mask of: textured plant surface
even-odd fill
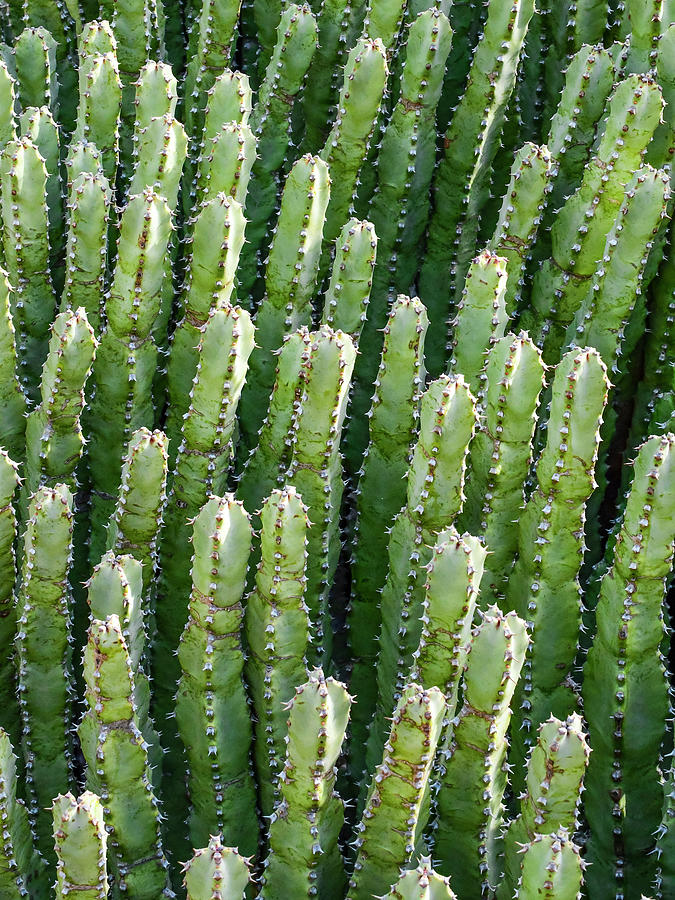
[[[675,0],[4,0],[0,13],[0,900],[256,900],[675,900],[673,557],[675,545]]]

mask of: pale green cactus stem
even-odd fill
[[[77,43],[78,47],[78,54],[81,60],[87,56],[112,52],[116,53],[117,43],[112,27],[107,19],[97,19],[85,23],[78,35]]]
[[[34,890],[37,886],[34,881],[31,885],[31,875],[39,865],[35,854],[30,826],[24,802],[16,797],[17,782],[16,759],[9,736],[4,729],[0,727],[0,815],[3,823],[2,836],[0,843],[0,891],[7,900],[18,900],[30,897],[29,884]]]
[[[232,298],[236,269],[244,240],[245,220],[241,205],[224,194],[219,194],[203,205],[193,225],[192,243],[185,283],[181,300],[182,316],[173,333],[167,369],[167,385],[169,400],[166,430],[171,441],[170,452],[173,461],[177,455],[184,415],[190,404],[189,392],[198,366],[200,333],[212,310],[227,308]]]
[[[671,764],[670,771],[664,786],[664,805],[662,822],[659,829],[657,844],[658,866],[655,898],[659,900],[665,900],[675,890],[675,767]]]
[[[193,196],[195,210],[221,192],[244,205],[248,188],[251,172],[256,156],[257,141],[247,124],[231,121],[222,125],[221,129],[204,147],[197,166],[196,191]]]
[[[327,270],[328,262],[326,248],[338,237],[340,229],[347,218],[352,212],[360,172],[368,153],[369,145],[386,85],[388,71],[384,46],[380,40],[362,37],[351,50],[345,66],[343,81],[338,100],[336,117],[319,155],[328,164],[331,175],[331,196],[326,214],[324,230],[324,258],[322,262],[322,273]]]
[[[517,152],[511,171],[510,181],[503,199],[498,221],[494,233],[487,246],[487,250],[505,260],[507,279],[504,300],[507,314],[511,317],[520,304],[526,268],[541,222],[552,171],[552,159],[547,147],[528,143]]]
[[[656,166],[670,164],[672,178],[672,168],[675,155],[675,23],[672,22],[663,32],[660,37],[657,48],[656,71],[666,105],[664,113],[664,120],[657,128],[652,143],[648,149],[648,159]]]
[[[122,90],[116,53],[114,49],[104,53],[94,53],[83,55],[79,69],[79,100],[75,130],[72,139],[76,141],[86,141],[94,144],[100,152],[103,171],[110,183],[114,184],[118,165],[119,147],[119,124]]]
[[[403,871],[399,879],[385,896],[383,900],[456,900],[456,896],[451,889],[449,879],[439,875],[433,870],[431,858],[422,856],[416,868]]]
[[[202,140],[202,147],[217,135],[223,124],[234,121],[244,125],[248,124],[252,109],[252,91],[248,76],[240,71],[226,69],[217,76],[213,85],[208,91]]]
[[[39,850],[49,859],[53,860],[51,824],[48,808],[56,794],[69,790],[72,780],[72,743],[71,710],[73,695],[71,680],[71,608],[68,575],[72,549],[73,499],[68,486],[60,485],[54,488],[40,488],[31,499],[23,542],[21,585],[17,598],[17,626],[16,647],[18,674],[18,693],[23,730],[22,738],[30,816],[36,829]]]
[[[187,137],[183,125],[171,114],[151,118],[148,124],[138,132],[134,149],[135,165],[132,179],[129,188],[129,196],[140,194],[147,188],[152,188],[166,200],[172,212],[175,212],[183,164],[187,153]]]
[[[83,308],[95,334],[100,334],[102,325],[101,319],[104,305],[107,245],[107,235],[112,196],[109,183],[105,175],[83,172],[74,179],[69,192],[65,282],[60,303],[60,312]]]
[[[671,570],[675,535],[675,434],[651,438],[640,448],[635,462],[633,482],[613,553],[612,565],[602,579],[596,615],[597,633],[584,665],[583,698],[593,751],[586,781],[585,814],[591,830],[588,854],[587,891],[597,898],[614,898],[619,889],[629,898],[651,889],[658,861],[653,851],[662,813],[663,793],[657,774],[661,744],[666,737],[665,720],[668,714],[668,688],[662,653],[664,635],[663,604],[666,581]]]
[[[494,890],[500,875],[498,868],[504,790],[507,782],[506,758],[512,699],[524,660],[528,639],[525,623],[513,613],[503,616],[497,607],[490,607],[473,633],[463,687],[463,704],[446,737],[445,760],[439,766],[440,784],[436,798],[436,815],[433,850],[439,872],[450,875],[453,886],[465,900],[479,900],[487,890]]]
[[[306,581],[308,512],[294,487],[273,491],[263,504],[261,515],[261,558],[256,572],[255,587],[246,602],[246,641],[248,652],[245,673],[255,713],[255,733],[254,756],[261,813],[265,817],[270,816],[279,797],[277,782],[284,760],[288,701],[292,699],[296,687],[306,678],[306,657],[309,640],[309,615],[304,599]]]
[[[519,900],[579,900],[583,883],[584,863],[581,858],[579,849],[571,840],[567,831],[563,829],[556,834],[535,835],[531,842],[525,844],[521,849],[520,875],[516,891],[513,896]]]
[[[250,520],[242,505],[230,493],[222,497],[211,497],[194,520],[193,536],[192,591],[189,604],[189,617],[178,646],[178,656],[181,672],[176,699],[176,723],[186,751],[190,803],[189,832],[193,844],[202,847],[212,833],[220,833],[227,845],[236,846],[247,855],[255,854],[258,842],[255,785],[250,761],[252,726],[243,679],[244,657],[241,640],[244,614],[242,603],[252,539]]]
[[[578,829],[578,817],[584,778],[590,752],[580,715],[572,714],[564,722],[552,716],[541,725],[537,742],[528,760],[525,793],[521,795],[519,815],[509,823],[504,840],[504,875],[498,886],[497,900],[512,900],[520,878],[522,847],[540,835],[554,834],[562,828],[573,834]]]
[[[256,315],[256,347],[251,357],[251,376],[242,400],[242,439],[249,450],[253,445],[273,387],[275,366],[274,354],[282,345],[284,336],[312,323],[312,300],[315,293],[322,242],[322,230],[330,192],[330,180],[327,166],[320,158],[307,155],[295,163],[285,183],[278,220],[275,229],[265,273],[265,293]],[[247,245],[249,238],[249,222],[246,229]]]
[[[56,113],[58,100],[58,83],[56,69],[56,53],[57,43],[49,32],[44,27],[28,27],[17,36],[14,51],[17,79],[18,95],[22,108],[48,106]]]
[[[108,836],[105,825],[101,800],[88,790],[76,798],[70,793],[56,797],[52,807],[54,843],[58,860],[55,890],[57,898],[76,896],[79,900],[105,900],[109,895],[106,853]]]
[[[448,370],[462,375],[473,393],[480,398],[484,388],[484,376],[482,372],[486,359],[495,343],[504,336],[508,322],[508,314],[506,309],[507,271],[507,261],[487,250],[473,260],[468,270],[462,296],[457,306],[457,313],[452,324],[451,356]]]
[[[546,444],[536,465],[536,485],[518,519],[518,557],[510,576],[502,608],[515,611],[526,621],[531,640],[521,682],[516,694],[513,737],[514,787],[521,788],[528,746],[535,740],[538,726],[552,714],[563,719],[576,709],[577,699],[571,679],[578,647],[582,613],[579,575],[584,555],[585,506],[595,487],[594,471],[600,440],[600,427],[609,387],[606,370],[598,352],[592,349],[570,350],[557,366],[554,374]]]
[[[329,284],[324,294],[322,324],[349,334],[357,348],[366,317],[377,253],[377,237],[372,223],[351,218],[345,223],[335,244],[335,252]]]
[[[292,455],[284,480],[284,484],[293,484],[303,498],[311,525],[307,532],[308,550],[306,601],[309,612],[314,645],[310,657],[330,659],[332,643],[331,613],[329,607],[329,595],[341,548],[339,521],[344,485],[340,445],[350,383],[356,352],[351,338],[342,332],[323,326],[312,338],[307,360],[303,367],[303,388],[299,403],[294,409],[289,433],[292,443]]]
[[[16,558],[14,546],[17,534],[17,523],[13,501],[19,480],[17,464],[12,461],[5,450],[0,450],[0,570],[3,574],[0,586],[0,691],[1,712],[0,719],[3,727],[17,745],[20,737],[19,711],[16,690],[16,680],[14,654],[14,642],[16,631],[16,606],[14,590],[16,575]]]
[[[136,110],[134,131],[135,137],[148,126],[153,118],[169,115],[175,116],[178,94],[177,81],[170,66],[163,62],[149,59],[141,69],[138,77],[134,102]]]
[[[102,159],[100,151],[92,143],[85,141],[71,141],[68,150],[65,160],[66,182],[66,198],[70,199],[73,184],[80,174],[85,172],[103,178]]]
[[[238,276],[242,296],[248,295],[254,286],[262,259],[266,256],[268,225],[277,204],[279,173],[286,158],[289,142],[289,116],[316,47],[317,28],[316,21],[308,5],[289,4],[285,9],[278,25],[276,44],[248,124],[258,141],[258,156],[253,167],[246,203],[247,231],[247,247]],[[262,46],[262,28],[258,33]],[[265,52],[261,49],[260,60]]]
[[[270,852],[264,863],[263,884],[260,895],[261,900],[281,900],[285,898],[320,897],[326,900],[339,900],[343,897],[346,880],[338,840],[344,817],[343,802],[334,790],[337,772],[335,766],[343,742],[348,720],[351,700],[343,684],[325,676],[321,669],[313,669],[305,683],[298,687],[288,705],[288,734],[286,760],[280,778],[280,798],[271,820],[269,835]]]
[[[12,301],[12,293],[5,270],[0,269],[0,381],[2,388],[0,395],[0,444],[14,459],[21,460],[25,452],[25,433],[27,400],[19,376],[19,364],[16,343],[16,336],[11,309]]]
[[[427,307],[431,324],[427,346],[427,367],[434,376],[443,370],[446,353],[446,331],[444,325],[449,319],[450,305],[463,286],[465,274],[474,255],[480,208],[487,198],[491,165],[496,154],[507,104],[513,89],[520,54],[534,6],[533,0],[500,0],[490,3],[484,30],[473,56],[465,92],[456,109],[444,138],[444,153],[434,179],[434,209],[430,217],[425,256],[419,279],[420,296]]]
[[[670,196],[669,173],[644,166],[635,173],[627,188],[624,201],[608,234],[600,267],[573,321],[567,329],[566,340],[567,345],[595,347],[609,370],[615,373],[621,352],[622,338],[632,312],[642,292],[643,275],[654,239],[667,215],[667,202]]]
[[[384,333],[384,345],[369,417],[369,443],[363,459],[356,494],[356,510],[351,567],[352,589],[347,616],[352,673],[349,688],[356,697],[351,719],[350,768],[358,779],[363,769],[367,730],[376,702],[377,690],[373,675],[378,649],[377,641],[381,625],[380,594],[387,577],[389,528],[406,500],[406,475],[419,414],[419,403],[424,387],[424,342],[428,320],[421,301],[400,295],[394,303]]]
[[[518,336],[508,334],[495,342],[488,355],[484,373],[483,418],[470,446],[469,471],[466,488],[466,501],[460,521],[461,527],[480,537],[488,552],[482,584],[483,609],[489,603],[502,601],[518,546],[518,522],[524,502],[524,488],[529,472],[532,455],[532,444],[537,418],[537,408],[544,381],[544,369],[540,352],[524,333]]]
[[[39,390],[39,374],[47,354],[49,328],[53,320],[56,303],[49,268],[50,249],[48,235],[48,215],[46,197],[47,172],[44,161],[35,145],[26,137],[7,143],[0,159],[0,181],[2,188],[2,234],[5,264],[12,289],[11,299],[13,316],[18,333],[19,377],[30,399],[37,401]]]
[[[556,361],[564,341],[565,331],[582,303],[603,252],[607,235],[616,216],[616,208],[623,198],[627,184],[640,164],[646,147],[660,118],[663,105],[660,88],[649,76],[632,75],[619,83],[608,103],[608,118],[596,154],[586,168],[581,186],[567,201],[555,220],[552,232],[552,255],[537,272],[534,278],[531,304],[521,317],[521,326],[527,329],[537,344],[542,347],[546,364]]]
[[[84,442],[80,419],[85,402],[85,386],[92,368],[97,342],[84,310],[80,308],[74,312],[60,313],[53,323],[48,355],[42,371],[40,405],[29,414],[26,425],[26,454],[23,493],[25,507],[30,496],[42,485],[53,487],[58,483],[67,484],[73,492],[77,488],[75,471],[82,455]]]
[[[291,459],[293,448],[291,426],[295,411],[300,402],[304,387],[303,372],[309,360],[312,336],[306,328],[301,329],[287,336],[278,354],[275,382],[270,398],[268,410],[258,435],[258,443],[245,462],[236,492],[251,515],[256,515],[264,498],[275,488],[284,487],[284,477]]]
[[[15,80],[10,73],[6,64],[4,61],[0,61],[0,153],[7,143],[16,139],[15,96]]]
[[[421,636],[426,566],[431,562],[436,535],[450,525],[461,510],[464,498],[463,489],[467,452],[476,424],[475,400],[461,376],[443,376],[431,384],[422,398],[419,433],[407,479],[407,497],[403,508],[395,520],[389,539],[389,568],[381,602],[382,619],[376,675],[378,695],[374,718],[369,729],[366,756],[367,771],[371,773],[380,760],[386,736],[386,723],[405,684]]]
[[[445,704],[444,694],[436,687],[427,690],[411,681],[402,692],[396,707],[381,761],[372,777],[362,818],[356,829],[354,844],[357,854],[347,893],[348,900],[361,900],[385,894],[398,877],[401,869],[407,865],[415,849],[415,832],[443,723]]]
[[[140,426],[150,427],[155,423],[151,388],[157,365],[158,350],[151,336],[151,330],[159,312],[162,283],[165,273],[165,259],[171,228],[171,214],[165,200],[151,189],[146,189],[143,193],[132,197],[122,213],[119,227],[118,256],[111,286],[105,301],[106,327],[101,336],[92,378],[94,389],[86,417],[89,470],[92,489],[91,513],[93,529],[90,547],[90,561],[98,562],[105,546],[105,527],[114,512],[123,456],[131,436]]]
[[[664,0],[624,0],[624,23],[622,27],[625,34],[629,35],[628,50],[624,69],[626,73],[646,73],[655,68],[658,52],[658,45],[662,30],[662,16],[664,9]],[[666,25],[673,24],[667,21]]]
[[[87,763],[87,788],[101,797],[108,840],[108,860],[111,865],[114,895],[123,890],[130,900],[155,900],[159,897],[172,897],[160,835],[158,803],[152,790],[146,743],[139,729],[134,697],[134,679],[127,647],[118,618],[113,614],[104,621],[94,620],[90,625],[83,663],[86,686],[84,715],[78,729],[82,752]]]
[[[196,850],[193,856],[184,866],[184,884],[187,894],[187,900],[212,900],[219,897],[223,900],[242,900],[251,881],[250,862],[235,849],[224,846],[221,835],[210,837],[207,847]]]

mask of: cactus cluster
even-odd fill
[[[675,1],[666,0],[4,0],[0,13],[0,900],[161,900],[675,900],[675,645],[672,638],[675,531]]]

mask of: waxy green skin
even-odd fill
[[[661,653],[664,638],[663,603],[666,580],[671,569],[675,536],[675,434],[651,437],[639,450],[634,466],[633,482],[614,549],[612,565],[602,579],[596,615],[597,633],[584,665],[583,700],[593,751],[586,780],[585,815],[592,830],[587,857],[594,865],[587,870],[588,890],[600,899],[615,896],[615,871],[621,866],[625,896],[631,899],[650,889],[658,862],[652,851],[661,817],[663,793],[656,776],[668,707],[667,685]]]
[[[352,218],[345,223],[335,243],[335,252],[329,284],[324,294],[324,303],[321,324],[348,333],[357,348],[367,314],[374,269],[377,255],[377,236],[372,223]]]
[[[56,895],[59,899],[75,896],[80,900],[105,900],[108,896],[107,864],[106,860],[107,838],[101,801],[95,794],[86,791],[76,799],[72,794],[59,795],[52,805],[54,842],[58,860],[57,867]]]
[[[657,45],[656,72],[666,105],[663,120],[656,129],[653,141],[648,150],[648,158],[656,167],[672,161],[675,155],[675,21],[667,27],[663,30]]]
[[[242,900],[251,879],[248,860],[235,849],[223,845],[222,836],[214,836],[209,839],[207,847],[195,851],[194,855],[184,866],[185,877],[183,883],[187,893],[187,900]]]
[[[301,87],[316,47],[317,31],[316,21],[308,5],[290,4],[284,11],[278,26],[276,44],[251,115],[250,126],[258,141],[258,157],[254,165],[246,203],[247,233],[247,246],[238,275],[242,297],[250,293],[256,279],[265,248],[269,221],[276,205],[280,170],[287,154],[289,138],[288,123],[294,99]]]
[[[402,872],[401,876],[386,895],[384,900],[457,900],[451,889],[449,880],[437,874],[433,869],[430,857],[422,857],[417,868]]]
[[[584,298],[603,252],[606,238],[623,199],[627,184],[640,164],[645,149],[660,118],[663,103],[658,85],[647,76],[632,75],[618,84],[608,103],[606,124],[596,154],[586,168],[581,186],[567,201],[557,216],[552,231],[552,255],[534,276],[531,306],[523,312],[520,323],[543,350],[545,363],[554,363],[564,342],[565,330],[573,319]]]
[[[351,720],[350,765],[358,778],[363,768],[367,731],[377,697],[377,688],[372,676],[378,653],[378,638],[381,625],[380,592],[387,579],[389,527],[406,500],[406,475],[419,414],[419,402],[424,386],[424,342],[428,322],[425,309],[419,300],[400,295],[393,304],[384,333],[384,345],[369,417],[369,442],[359,473],[351,566],[352,590],[348,612],[349,641],[352,670],[350,689],[356,697]]]
[[[11,299],[13,316],[18,335],[19,377],[30,399],[38,401],[39,374],[47,354],[49,328],[54,317],[55,296],[49,272],[49,259],[48,218],[46,199],[47,170],[37,148],[27,137],[7,143],[0,159],[0,181],[2,188],[2,238],[5,262],[12,291]]]
[[[285,739],[287,732],[287,703],[292,699],[296,688],[306,677],[306,658],[310,637],[308,612],[304,599],[306,581],[308,516],[302,499],[292,485],[281,490],[274,490],[263,504],[261,515],[261,556],[255,576],[255,588],[246,600],[245,629],[248,655],[244,671],[255,714],[255,735],[254,756],[260,807],[263,816],[270,816],[279,797],[276,784],[285,756]]]
[[[129,196],[140,194],[147,188],[152,188],[166,200],[171,211],[175,213],[182,170],[187,152],[187,136],[183,126],[171,113],[151,118],[149,123],[137,133],[134,150],[135,162],[134,172],[129,188]]]
[[[20,733],[19,711],[16,689],[16,673],[14,655],[14,644],[17,614],[14,590],[17,571],[16,556],[14,547],[17,534],[17,523],[13,501],[19,481],[18,466],[8,455],[5,450],[0,450],[0,571],[2,575],[0,582],[0,696],[0,723],[14,743],[19,747]]]
[[[493,891],[499,878],[498,863],[503,797],[507,779],[506,757],[512,697],[523,665],[528,639],[525,623],[513,613],[503,616],[497,607],[490,607],[473,633],[463,685],[463,705],[446,736],[445,760],[439,767],[440,786],[437,793],[433,853],[439,872],[450,875],[459,897],[480,900],[488,884]]]
[[[671,765],[670,773],[664,787],[664,794],[665,798],[662,822],[659,830],[657,844],[658,866],[655,897],[665,900],[675,888],[675,768]]]
[[[303,370],[303,386],[300,402],[294,409],[290,430],[292,454],[289,466],[283,480],[285,484],[293,484],[303,498],[311,525],[307,533],[308,549],[306,601],[312,626],[313,652],[314,659],[330,659],[332,639],[331,617],[328,602],[330,589],[337,566],[341,546],[339,520],[344,484],[340,444],[356,350],[350,336],[323,326],[312,337],[308,358]]]
[[[31,499],[23,542],[23,558],[20,589],[17,598],[17,632],[16,643],[19,703],[23,730],[22,739],[29,813],[36,830],[39,850],[52,862],[51,817],[47,810],[56,794],[70,789],[72,775],[71,705],[73,698],[71,679],[71,606],[68,573],[72,550],[73,506],[72,494],[66,485],[40,488]]]
[[[462,375],[473,393],[480,397],[483,379],[482,371],[491,348],[504,334],[508,321],[506,306],[507,272],[507,261],[487,250],[473,260],[468,270],[462,296],[457,308],[457,314],[452,324],[451,357],[448,370]]]
[[[517,891],[513,896],[519,900],[580,900],[583,881],[584,864],[581,858],[578,847],[570,840],[568,832],[563,829],[556,834],[538,835],[530,842],[522,847],[521,869]]]
[[[384,755],[372,778],[362,819],[356,829],[357,836],[354,842],[357,855],[347,894],[348,900],[362,900],[384,894],[396,880],[400,871],[408,862],[415,848],[415,832],[444,718],[445,700],[443,693],[436,686],[428,690],[411,681],[402,692],[393,715],[390,733],[384,747]]]
[[[15,98],[15,87],[16,83],[4,61],[0,61],[0,151],[4,148],[7,143],[16,139]]]
[[[12,293],[6,272],[0,267],[0,384],[2,388],[0,396],[0,444],[10,455],[14,459],[20,460],[24,456],[27,399],[19,377],[19,364],[16,343],[17,338],[11,310],[12,302]]]
[[[176,699],[176,722],[186,751],[191,805],[189,827],[192,844],[202,846],[211,834],[220,833],[228,845],[237,847],[248,856],[255,853],[258,841],[255,788],[250,761],[252,727],[243,679],[244,657],[241,642],[244,614],[242,602],[252,537],[250,520],[242,505],[229,494],[221,498],[211,496],[194,521],[193,538],[192,591],[189,604],[189,618],[177,649],[181,672]]]
[[[22,108],[48,106],[54,111],[57,107],[58,83],[56,72],[56,43],[49,31],[42,27],[27,27],[18,36],[14,47],[18,94]]]
[[[424,569],[431,562],[436,535],[450,525],[461,510],[464,497],[463,488],[467,451],[476,423],[475,400],[461,376],[443,376],[431,384],[422,398],[419,433],[407,479],[407,499],[392,528],[389,540],[389,569],[381,600],[382,619],[376,675],[378,696],[374,717],[369,730],[366,757],[367,770],[371,773],[380,760],[386,732],[386,723],[404,686],[421,635],[425,580]]]
[[[145,900],[175,896],[169,889],[166,862],[161,845],[158,805],[152,789],[146,744],[139,729],[135,700],[135,684],[128,651],[118,617],[113,614],[104,621],[93,620],[90,626],[83,662],[86,685],[85,699],[86,709],[78,730],[82,752],[87,762],[87,787],[101,797],[105,824],[108,832],[108,858],[112,871],[115,896],[123,889],[131,900]]]
[[[590,752],[580,715],[574,713],[563,722],[553,716],[540,726],[538,740],[528,760],[525,793],[521,795],[519,815],[509,823],[504,839],[504,875],[498,886],[497,900],[511,900],[520,880],[522,846],[536,839],[536,835],[552,835],[562,829],[574,834],[578,826],[578,815],[584,778]]]
[[[103,178],[102,157],[100,152],[92,143],[85,141],[71,141],[65,160],[66,180],[66,190],[69,201],[73,184],[79,175],[86,172]]]
[[[103,171],[109,182],[114,183],[117,170],[119,154],[119,119],[122,96],[122,88],[115,49],[107,52],[94,52],[81,55],[79,71],[79,101],[75,131],[72,140],[76,141],[85,140],[94,144],[101,153]]]
[[[480,536],[484,545],[489,551],[481,584],[482,608],[491,602],[500,603],[503,599],[510,570],[518,548],[518,530],[516,526],[524,503],[524,485],[529,472],[532,455],[532,442],[537,419],[537,409],[544,378],[544,369],[540,352],[524,333],[518,336],[507,334],[494,343],[488,355],[483,375],[482,420],[470,446],[466,499],[460,522],[463,529]]]
[[[252,91],[248,76],[240,71],[226,69],[218,75],[213,85],[208,92],[202,141],[203,146],[216,136],[223,124],[234,121],[240,124],[248,124],[252,109]]]
[[[654,68],[658,52],[659,39],[662,29],[663,0],[624,0],[622,28],[623,33],[629,36],[628,50],[624,66],[625,73],[643,73],[648,72]],[[666,21],[665,25],[672,24]]]
[[[30,876],[38,867],[38,862],[35,856],[30,826],[24,802],[16,797],[17,784],[16,759],[9,736],[4,729],[0,727],[0,814],[3,824],[2,839],[0,843],[0,891],[7,900],[17,900],[31,896],[29,886],[35,891],[38,885],[30,883]]]
[[[552,714],[562,719],[575,710],[577,698],[570,682],[578,647],[582,613],[579,575],[584,553],[585,506],[595,487],[594,471],[600,439],[599,431],[609,387],[605,366],[595,349],[570,350],[560,362],[554,374],[546,444],[536,465],[536,486],[518,520],[518,557],[510,577],[503,606],[506,610],[514,609],[527,623],[531,641],[521,682],[516,693],[514,720],[513,740],[514,786],[520,787],[528,745],[534,740],[538,726]]]
[[[319,896],[328,900],[339,900],[344,896],[345,880],[344,866],[337,841],[344,819],[344,805],[334,788],[337,773],[335,767],[347,726],[351,699],[343,684],[331,678],[325,678],[321,669],[312,669],[305,683],[298,687],[288,705],[288,735],[286,761],[279,780],[280,799],[271,818],[269,833],[270,852],[264,863],[260,900],[279,900],[291,896],[299,898]]]
[[[97,342],[84,310],[80,307],[77,311],[60,313],[55,319],[52,329],[48,355],[42,371],[40,405],[29,414],[26,426],[26,454],[23,491],[24,505],[39,486],[45,485],[53,487],[58,483],[67,484],[72,492],[76,489],[75,470],[81,458],[84,442],[80,421],[85,402],[84,389],[92,368]]]
[[[429,221],[425,256],[419,279],[420,296],[427,307],[432,327],[427,348],[427,367],[433,376],[443,370],[446,356],[446,323],[453,296],[461,290],[470,261],[474,256],[479,212],[489,189],[489,172],[497,150],[506,107],[513,88],[521,49],[534,8],[534,0],[500,0],[490,4],[485,28],[473,57],[466,90],[456,110],[444,139],[444,154],[434,178],[434,208]]]
[[[257,140],[248,125],[240,122],[231,121],[222,125],[219,131],[204,146],[197,169],[195,209],[222,192],[244,206],[253,164],[256,158]]]
[[[310,326],[312,317],[311,302],[315,292],[322,244],[322,230],[330,193],[330,179],[327,166],[320,158],[307,155],[296,162],[285,183],[279,215],[265,272],[265,293],[255,317],[256,333],[256,347],[251,357],[249,383],[242,399],[242,438],[248,447],[253,445],[274,381],[274,354],[282,345],[284,336],[302,326]],[[250,239],[249,222],[246,229],[247,245]]]

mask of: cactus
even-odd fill
[[[184,882],[188,900],[212,900],[219,896],[224,900],[243,900],[247,886],[251,880],[248,861],[234,849],[224,846],[220,836],[210,837],[208,846],[195,852],[192,858],[184,866]]]
[[[58,859],[56,889],[59,897],[66,897],[74,893],[83,900],[101,900],[108,896],[108,888],[106,854],[107,840],[101,801],[95,794],[85,791],[77,800],[72,794],[60,795],[55,799],[52,809],[55,847]]]
[[[3,391],[0,404],[0,444],[13,458],[20,459],[24,456],[27,399],[24,392],[19,375],[19,362],[16,341],[16,334],[11,310],[12,302],[12,293],[6,272],[0,268],[0,354]]]
[[[3,574],[0,590],[0,685],[2,685],[2,727],[17,746],[20,733],[19,722],[19,710],[16,692],[16,680],[13,654],[17,615],[15,603],[14,588],[17,573],[16,556],[14,547],[17,534],[17,523],[13,501],[19,481],[18,466],[10,458],[5,451],[0,451],[0,570]]]
[[[14,49],[15,62],[18,86],[18,95],[22,108],[48,106],[53,110],[57,107],[58,89],[58,81],[56,75],[56,42],[48,30],[40,26],[36,27],[28,26],[17,38]]]
[[[30,896],[28,887],[31,883],[31,876],[39,866],[35,856],[32,836],[27,813],[23,801],[16,796],[17,779],[16,774],[16,758],[7,732],[0,727],[0,813],[3,824],[3,833],[0,845],[0,891],[9,900],[16,900]]]
[[[119,148],[119,121],[122,93],[115,43],[106,52],[98,52],[92,47],[87,53],[81,52],[81,59],[79,71],[79,100],[76,125],[72,140],[91,142],[100,152],[103,171],[107,179],[113,184],[117,171]]]
[[[377,251],[377,235],[371,222],[349,219],[343,227],[335,244],[335,252],[330,280],[324,295],[322,323],[348,334],[357,348],[366,317]]]
[[[199,160],[197,175],[196,196],[197,204],[203,205],[221,192],[244,205],[252,167],[256,156],[257,141],[249,127],[245,123],[229,122],[222,125],[221,130],[207,143]]]
[[[457,900],[450,887],[449,880],[437,874],[433,869],[430,857],[422,857],[417,868],[404,871],[398,881],[392,887],[384,900]]]
[[[557,834],[543,835],[536,835],[534,839],[523,846],[520,876],[516,896],[520,900],[538,900],[543,897],[547,900],[577,900],[581,895],[580,889],[583,882],[583,866],[578,847],[571,842],[567,833],[563,830]]]

